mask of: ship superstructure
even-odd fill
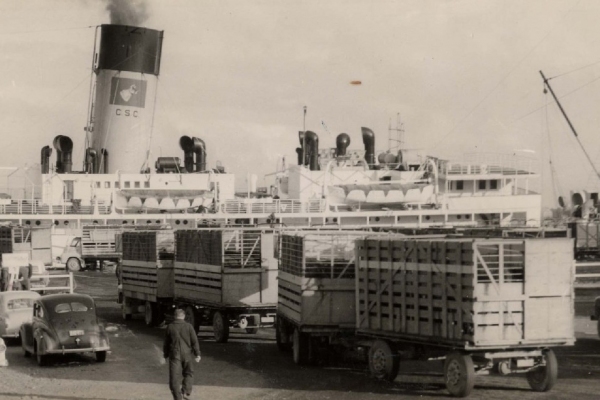
[[[456,161],[412,154],[406,150],[375,152],[375,134],[368,128],[361,128],[364,149],[350,149],[350,136],[344,133],[337,137],[335,147],[320,149],[318,135],[311,131],[300,131],[297,164],[281,168],[269,190],[242,197],[236,196],[234,175],[226,172],[222,166],[207,167],[207,147],[201,138],[186,136],[178,138],[184,159],[175,156],[150,159],[150,142],[153,136],[154,109],[162,46],[163,32],[150,29],[118,25],[101,25],[99,31],[93,65],[95,78],[90,95],[90,115],[86,132],[86,149],[81,171],[74,170],[72,156],[73,141],[66,135],[57,136],[52,145],[41,149],[40,185],[26,184],[27,190],[13,191],[0,200],[0,219],[24,225],[77,229],[88,224],[161,225],[190,228],[209,223],[254,225],[271,224],[300,227],[319,226],[348,227],[352,226],[417,227],[469,225],[540,226],[541,195],[531,190],[540,184],[534,161],[511,156],[503,157],[488,155]]]

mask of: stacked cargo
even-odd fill
[[[123,254],[121,265],[121,273],[124,299],[123,308],[123,314],[126,319],[130,318],[132,313],[136,310],[136,306],[143,306],[145,321],[148,325],[156,325],[164,320],[164,313],[172,301],[174,294],[173,261],[175,250],[174,232],[168,228],[163,230],[123,232],[120,238]]]
[[[230,326],[244,328],[249,333],[255,333],[259,327],[273,324],[277,298],[277,264],[274,254],[274,238],[272,230],[253,228],[217,228],[213,229],[181,230],[176,232],[175,278],[174,291],[176,302],[186,310],[187,319],[197,328],[207,319],[212,322],[217,341],[225,343],[228,339]]]

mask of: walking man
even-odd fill
[[[178,308],[175,312],[175,319],[167,328],[163,349],[164,357],[169,359],[169,386],[175,400],[188,399],[192,392],[193,378],[193,361],[199,362],[201,358],[199,346],[196,333],[191,324],[185,322],[185,312]]]

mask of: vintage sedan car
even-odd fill
[[[20,331],[25,356],[35,355],[39,365],[46,365],[50,355],[62,355],[72,353],[95,353],[97,362],[104,362],[110,348],[108,336],[103,327],[98,321],[94,301],[90,296],[81,294],[54,294],[41,297],[34,302],[32,322],[23,324]]]
[[[4,366],[4,367],[8,366],[8,362],[5,355],[6,347],[4,340],[1,337],[0,339],[0,367]]]
[[[20,328],[23,323],[31,322],[32,318],[32,314],[33,304],[35,300],[41,296],[37,293],[32,291],[13,291],[9,292],[0,292],[0,337],[7,338],[15,338],[19,337]]]

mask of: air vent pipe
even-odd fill
[[[205,142],[202,139],[195,137],[192,138],[193,144],[193,150],[195,154],[196,160],[195,158],[196,166],[195,172],[202,172],[206,170],[206,161],[207,155]]]
[[[345,133],[341,133],[337,136],[336,141],[336,156],[345,156],[346,154],[346,150],[350,144],[351,141],[349,135]]]
[[[365,148],[365,159],[370,169],[374,169],[375,161],[375,137],[374,132],[370,129],[365,127],[361,127],[363,141]]]
[[[41,150],[41,173],[43,174],[47,174],[49,173],[50,165],[50,158],[52,151],[52,149],[48,146],[44,146]]]
[[[192,139],[188,136],[181,136],[179,143],[181,148],[184,152],[184,168],[190,173],[194,171],[194,143]]]

